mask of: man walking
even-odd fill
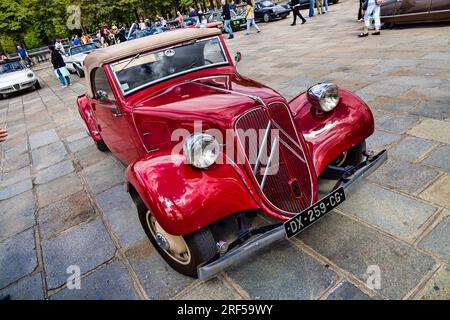
[[[234,38],[232,29],[231,24],[231,10],[230,5],[228,2],[228,0],[222,0],[222,16],[224,20],[224,25],[225,31],[229,34],[228,39],[232,39]]]
[[[291,25],[291,26],[295,26],[296,24],[296,20],[297,16],[302,20],[302,24],[306,23],[306,19],[301,15],[300,10],[300,4],[299,0],[292,0],[291,3],[291,8],[293,12],[293,22]]]
[[[309,17],[313,17],[314,16],[314,12],[315,0],[309,0]]]

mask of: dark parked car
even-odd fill
[[[260,21],[268,22],[277,19],[283,19],[287,17],[291,11],[288,5],[277,5],[272,2],[268,0],[263,0],[255,3],[255,20]]]
[[[299,0],[300,6],[302,8],[308,8],[310,3],[310,0]],[[329,0],[328,2],[329,6],[331,4],[336,4],[340,1],[338,0]],[[288,3],[289,8],[290,6],[291,1],[289,0]]]
[[[381,20],[384,25],[389,25],[405,23],[417,22],[440,21],[450,21],[450,0],[385,0],[381,6]]]

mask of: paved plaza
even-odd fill
[[[382,31],[382,35],[357,38],[363,24],[356,22],[357,0],[342,0],[331,7],[327,15],[310,18],[305,25],[289,26],[292,16],[285,20],[259,24],[263,32],[247,36],[239,31],[232,40],[227,40],[232,56],[237,50],[242,53],[242,60],[238,65],[239,72],[277,90],[289,99],[317,82],[330,81],[355,92],[369,103],[376,119],[376,132],[368,141],[368,146],[376,150],[388,149],[389,159],[381,168],[357,185],[342,206],[290,242],[280,242],[260,252],[245,263],[237,265],[207,283],[177,274],[163,261],[147,239],[139,223],[136,209],[123,184],[124,166],[109,153],[100,153],[87,133],[76,106],[76,96],[86,91],[85,80],[73,75],[74,86],[61,89],[49,64],[35,66],[43,88],[0,100],[0,127],[8,128],[9,138],[0,148],[0,297],[7,294],[16,299],[450,299],[450,24],[410,25]],[[66,289],[66,281],[74,272],[73,266],[78,266],[82,274],[81,289]],[[379,286],[370,285],[372,277],[379,270]]]

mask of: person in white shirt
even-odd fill
[[[139,29],[141,30],[145,30],[147,27],[146,23],[141,19],[139,23]]]
[[[56,41],[54,47],[55,45],[55,49],[59,51],[61,55],[65,55],[65,51],[64,47],[62,43],[62,40],[58,37],[57,39],[56,37]]]

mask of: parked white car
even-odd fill
[[[23,90],[34,87],[36,90],[42,88],[38,80],[33,71],[25,66],[22,62],[16,61],[2,61],[0,64],[0,99],[4,98],[8,94]]]
[[[70,72],[75,73],[80,77],[84,77],[84,61],[87,55],[96,49],[100,48],[100,45],[96,43],[90,43],[88,44],[84,44],[72,47],[67,50],[65,55],[63,58],[67,68]]]

